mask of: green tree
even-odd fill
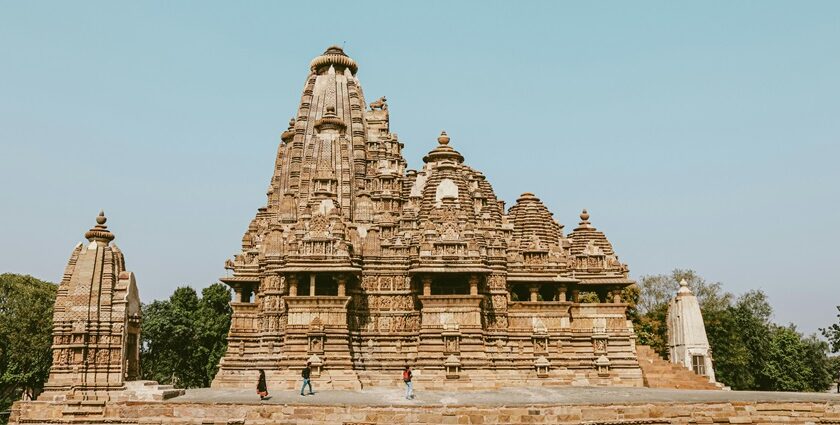
[[[229,304],[231,297],[229,288],[221,283],[216,283],[204,289],[200,299],[194,289],[187,287],[177,288],[168,300],[156,301],[143,307],[141,367],[144,378],[176,385],[180,387],[208,387],[218,369],[219,360],[224,353],[232,313]]]
[[[637,333],[638,343],[649,346],[663,358],[668,358],[668,345],[667,324],[666,320],[668,304],[660,304],[654,309],[647,312],[647,314],[641,315],[634,323],[634,327]]]
[[[831,351],[835,353],[840,351],[840,314],[837,315],[838,323],[833,324],[826,328],[820,329],[824,337],[827,338],[830,345]],[[836,306],[838,312],[840,312],[840,306]]]
[[[740,296],[731,310],[735,318],[735,328],[731,330],[737,333],[743,345],[748,349],[749,355],[746,361],[746,370],[734,370],[729,373],[733,375],[741,374],[740,380],[743,386],[732,386],[737,389],[750,389],[761,390],[768,389],[772,386],[764,371],[764,366],[767,360],[767,355],[771,341],[771,327],[770,318],[772,314],[772,309],[765,294],[759,290],[753,290]],[[713,357],[716,355],[713,347]]]
[[[749,368],[750,350],[738,331],[738,321],[732,308],[710,310],[703,313],[707,335],[712,351],[713,365],[717,380],[737,390],[754,389],[754,375]]]
[[[833,382],[836,382],[840,384],[840,356],[836,355],[828,358],[828,367],[829,373],[832,378]]]
[[[37,395],[42,389],[48,375],[52,360],[51,351],[51,338],[53,311],[57,285],[26,275],[10,274],[0,274],[0,411],[4,411],[26,391],[31,397]]]
[[[766,360],[763,372],[767,381],[766,388],[761,389],[780,391],[825,391],[831,383],[828,360],[826,354],[827,344],[813,336],[805,339],[792,325],[787,327],[777,326],[773,327]]]

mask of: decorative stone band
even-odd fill
[[[334,107],[327,107],[327,111],[324,116],[316,121],[315,126],[318,130],[335,129],[341,131],[345,129],[346,125],[336,114]]]
[[[332,48],[327,50],[323,55],[317,57],[311,61],[310,69],[314,72],[323,67],[331,65],[337,65],[348,68],[355,75],[358,69],[358,67],[355,61],[347,56],[339,49],[337,51],[341,53],[333,53]]]

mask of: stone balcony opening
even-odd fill
[[[435,276],[432,278],[431,289],[431,295],[468,295],[471,293],[467,276],[462,274],[440,274]]]
[[[344,297],[346,294],[346,288],[348,279],[347,275],[343,273],[321,272],[294,274],[290,280],[290,296],[296,297],[305,296],[333,296]]]
[[[423,296],[447,296],[470,295],[478,295],[480,283],[482,279],[480,275],[473,273],[432,273],[419,276],[420,285]]]
[[[536,283],[530,282],[528,283],[514,283],[509,286],[510,298],[510,302],[555,302],[559,301],[563,302],[567,301],[566,296],[566,291],[565,286],[552,282],[538,282]]]

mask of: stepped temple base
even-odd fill
[[[551,370],[541,373],[531,369],[523,370],[461,370],[454,374],[445,370],[413,370],[414,388],[418,390],[465,390],[486,391],[509,387],[564,387],[568,386],[583,387],[644,387],[642,372],[639,368],[614,369],[605,375],[589,368]],[[315,377],[313,383],[323,389],[336,390],[352,390],[390,388],[402,385],[402,370],[383,371],[371,370],[325,370]],[[251,371],[220,371],[212,385],[212,389],[251,389],[256,383],[256,374]],[[267,387],[279,390],[299,389],[301,382],[299,369],[266,370]]]
[[[187,395],[163,401],[110,401],[73,410],[65,402],[18,402],[13,406],[11,424],[226,424],[325,424],[529,424],[533,423],[570,424],[693,424],[734,423],[765,424],[840,424],[840,395],[822,394],[649,389],[643,388],[508,388],[493,392],[467,391],[418,391],[416,400],[406,400],[401,386],[360,391],[319,390],[317,382],[315,396],[300,397],[295,391],[275,390],[270,400],[260,402],[254,391],[200,389],[187,391]]]

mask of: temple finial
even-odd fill
[[[103,210],[100,211],[96,218],[96,225],[85,233],[85,238],[91,242],[95,241],[104,242],[106,245],[116,237],[110,232],[105,224],[107,220]]]
[[[450,141],[450,137],[447,135],[446,131],[441,131],[441,133],[437,140],[438,140],[439,144],[443,145],[447,145]]]
[[[584,222],[588,221],[590,217],[590,215],[587,210],[588,209],[583,209],[580,215],[580,219]]]
[[[679,283],[680,287],[678,291],[678,294],[690,294],[692,293],[689,287],[688,283],[684,277]]]

